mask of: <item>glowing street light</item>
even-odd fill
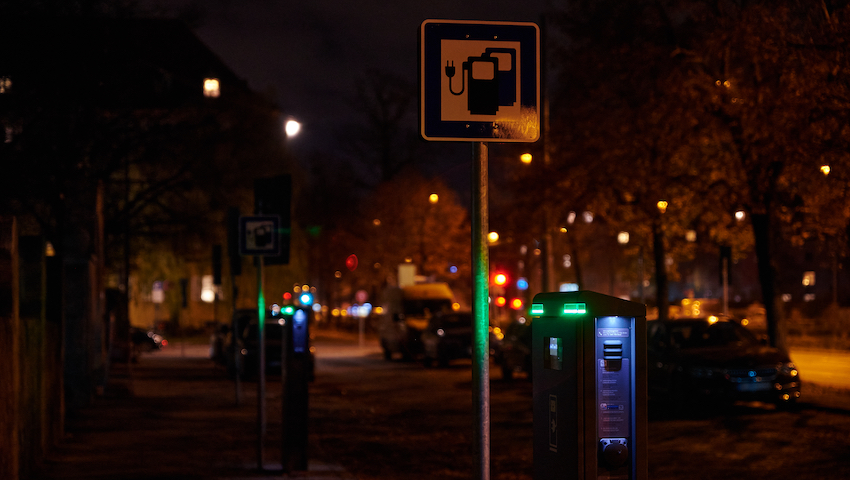
[[[820,167],[820,171],[825,175],[823,176],[828,176],[831,170],[829,165],[823,165]]]
[[[284,129],[287,137],[291,138],[295,136],[300,132],[301,126],[300,122],[293,119],[288,119],[285,123]]]
[[[742,221],[745,219],[746,215],[744,211],[745,210],[738,210],[737,212],[736,210],[735,216],[736,220],[741,221]]]
[[[439,198],[438,194],[434,193],[431,193],[429,197],[429,201],[431,204],[435,204],[438,203],[439,199]]]
[[[524,164],[529,164],[531,163],[533,158],[531,153],[523,153],[520,157],[521,162]]]

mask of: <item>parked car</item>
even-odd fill
[[[237,311],[237,324],[240,328],[237,336],[229,332],[224,341],[224,360],[229,375],[233,376],[238,374],[241,378],[254,377],[259,369],[259,327],[256,310],[251,313],[247,311]],[[264,331],[265,359],[265,372],[271,374],[280,374],[282,362],[282,335],[284,326],[280,321],[280,317],[274,317],[270,314],[265,318]],[[315,369],[315,348],[310,344],[308,351],[308,359],[307,366],[309,379],[313,380]],[[234,355],[234,348],[239,352],[239,356]]]
[[[453,311],[453,293],[446,283],[422,283],[403,287],[389,287],[382,292],[381,299],[384,306],[384,313],[379,317],[378,333],[385,360],[390,360],[398,354],[405,360],[416,360],[423,352],[421,334],[427,327],[432,316],[438,313]]]
[[[444,312],[432,316],[427,326],[422,332],[420,337],[423,349],[423,361],[426,366],[430,367],[436,362],[438,366],[444,367],[448,365],[451,360],[472,358],[473,342],[473,318],[471,312]],[[489,337],[490,353],[498,349],[501,338],[500,329],[490,326],[488,332]]]
[[[130,332],[131,340],[134,346],[135,352],[148,352],[158,350],[169,343],[167,341],[162,334],[154,330],[147,330],[134,327],[130,327]]]
[[[500,347],[496,352],[494,358],[495,363],[499,366],[502,372],[503,379],[510,380],[514,378],[514,374],[518,372],[524,372],[529,380],[531,377],[532,370],[531,353],[531,344],[532,340],[531,331],[531,320],[522,317],[508,325],[504,330],[504,337],[501,342]]]
[[[720,404],[743,400],[760,400],[785,405],[795,402],[801,395],[800,374],[786,351],[768,346],[736,321],[716,316],[698,318],[675,319],[666,321],[652,320],[647,322],[647,359],[649,396],[651,400],[671,403],[678,408],[688,401],[699,400]]]
[[[210,336],[209,357],[215,362],[224,366],[228,365],[228,361],[233,358],[233,351],[230,345],[232,341],[231,335],[233,326],[233,320],[229,323],[222,323],[215,326]],[[237,330],[242,332],[247,325],[252,322],[256,322],[257,317],[257,313],[256,309],[237,309],[234,313],[232,318],[236,320]]]

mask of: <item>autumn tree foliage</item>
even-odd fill
[[[559,68],[559,81],[551,90],[553,97],[551,139],[555,185],[564,184],[565,202],[581,199],[601,214],[639,235],[654,252],[659,308],[665,306],[666,257],[684,242],[682,232],[693,229],[709,243],[745,250],[754,244],[771,343],[781,343],[776,295],[777,242],[797,237],[843,237],[848,220],[845,210],[834,206],[846,199],[846,176],[821,173],[821,165],[831,165],[833,172],[844,172],[847,161],[847,38],[850,33],[847,1],[808,2],[663,0],[659,1],[573,1],[552,24],[550,61]],[[740,208],[747,212],[753,236],[742,233],[732,214]]]
[[[358,213],[346,222],[341,222],[325,236],[327,243],[323,249],[334,259],[332,267],[339,271],[339,282],[343,284],[341,291],[352,292],[361,289],[375,293],[396,282],[397,269],[400,264],[411,263],[417,266],[417,273],[431,280],[448,282],[460,297],[468,296],[471,282],[470,251],[471,246],[469,215],[458,199],[456,193],[439,178],[427,178],[414,171],[406,171],[381,184],[360,202]],[[353,272],[344,267],[344,260],[352,253],[357,255],[359,265]]]

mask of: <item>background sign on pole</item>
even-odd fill
[[[239,219],[239,239],[240,255],[251,256],[279,255],[280,251],[280,241],[279,237],[280,219],[278,216],[266,215],[260,216],[241,216]]]

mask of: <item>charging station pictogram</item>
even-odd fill
[[[420,119],[422,136],[428,140],[491,140],[503,142],[529,142],[538,140],[540,130],[539,99],[539,28],[533,23],[470,22],[446,20],[426,20],[421,27],[421,86]]]
[[[280,238],[279,234],[280,226],[280,217],[275,215],[265,215],[263,216],[241,216],[239,219],[239,249],[240,255],[249,256],[279,255],[280,251]]]

